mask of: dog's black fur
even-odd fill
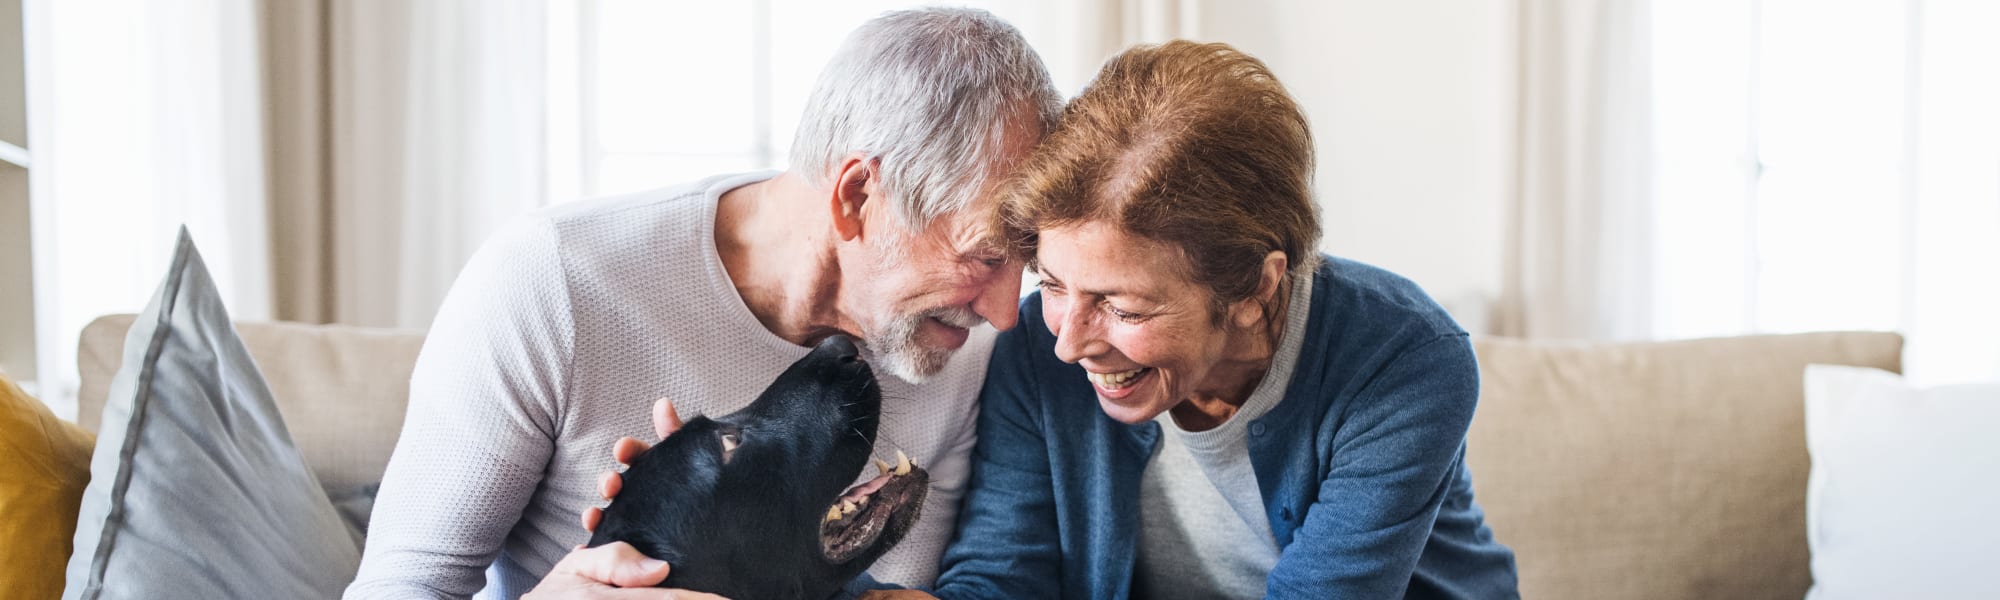
[[[695,418],[636,459],[625,473],[622,491],[607,508],[589,546],[624,540],[648,556],[670,562],[672,571],[663,586],[711,592],[742,600],[765,598],[826,598],[856,577],[899,540],[915,522],[929,481],[921,468],[889,479],[858,511],[833,521],[828,510],[839,511],[843,491],[870,462],[882,405],[879,384],[850,339],[834,335],[790,367],[748,407],[727,416]]]

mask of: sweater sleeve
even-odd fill
[[[1465,334],[1451,334],[1420,343],[1390,360],[1348,405],[1344,415],[1329,415],[1338,422],[1329,468],[1302,523],[1267,579],[1267,595],[1280,598],[1402,598],[1430,535],[1433,524],[1460,468],[1464,442],[1477,400],[1479,374],[1471,346]]]
[[[1029,347],[1028,319],[1024,324],[999,336],[982,394],[970,483],[958,519],[956,535],[942,557],[941,573],[933,593],[940,598],[1051,598],[1059,596],[1061,552],[1050,464],[1039,413],[1030,357],[1039,349]]]
[[[573,349],[571,305],[553,228],[546,220],[523,220],[512,223],[475,253],[447,295],[428,334],[413,372],[405,422],[379,491],[357,580],[346,590],[345,598],[467,598],[485,586],[485,574],[540,483],[554,447]]]

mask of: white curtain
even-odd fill
[[[1648,4],[1643,0],[1520,0],[1518,35],[1518,112],[1514,176],[1498,329],[1502,335],[1539,338],[1630,339],[1649,335],[1651,157]]]
[[[163,271],[174,232],[184,222],[195,237],[234,317],[425,328],[462,263],[502,221],[544,204],[545,3],[535,0],[338,1],[210,0],[164,3],[135,0],[91,4],[29,0],[24,10],[34,174],[31,184],[37,374],[41,394],[60,414],[74,415],[75,341],[83,325],[99,315],[139,310]]]
[[[1176,39],[1201,40],[1200,21],[1202,8],[1200,0],[1104,0],[1097,2],[1085,2],[1075,5],[1078,42],[1070,67],[1085,69],[1086,77],[1093,76],[1104,60],[1135,44],[1164,42]]]
[[[76,336],[84,324],[102,314],[134,311],[144,305],[164,271],[175,233],[182,223],[192,232],[234,316],[247,319],[271,318],[272,288],[260,117],[254,5],[248,0],[220,0],[167,4],[143,1],[80,3],[32,0],[24,5],[32,160],[31,201],[39,390],[59,414],[74,414]]]
[[[434,1],[370,0],[334,3],[332,10],[333,115],[332,286],[335,292],[331,320],[350,324],[425,328],[466,258],[506,219],[545,204],[545,4],[531,0],[442,0]]]

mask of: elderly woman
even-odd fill
[[[1000,216],[1018,257],[1041,277],[1041,290],[1022,301],[1018,326],[999,335],[985,382],[970,488],[933,594],[946,598],[1210,598],[1262,596],[1328,598],[1505,598],[1518,596],[1513,557],[1485,525],[1462,457],[1478,393],[1477,365],[1466,334],[1418,285],[1382,269],[1316,253],[1320,230],[1310,184],[1314,155],[1306,119],[1263,63],[1226,45],[1174,42],[1131,49],[1112,59],[1018,172]],[[625,439],[615,453],[623,463],[645,446]],[[605,497],[617,493],[617,476],[606,476]],[[671,418],[655,415],[664,436]]]
[[[1513,556],[1485,526],[1463,458],[1478,393],[1478,372],[1467,334],[1413,282],[1378,268],[1317,253],[1320,231],[1311,186],[1313,151],[1306,119],[1263,63],[1224,44],[1173,43],[1133,48],[1111,60],[1022,169],[1001,216],[1021,258],[1041,277],[1041,290],[1021,303],[1019,326],[999,336],[983,394],[973,478],[935,593],[939,597],[1074,598],[1148,597],[1495,598],[1517,596]]]

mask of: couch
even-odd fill
[[[1903,339],[1892,333],[1848,332],[1631,343],[1552,343],[1489,338],[1474,340],[1482,371],[1482,396],[1466,450],[1478,497],[1499,540],[1516,550],[1523,594],[1527,598],[1802,598],[1811,583],[1805,527],[1805,490],[1809,467],[1804,438],[1802,372],[1810,362],[1899,370]],[[279,323],[238,323],[239,332],[264,373],[303,456],[327,489],[346,489],[380,480],[401,426],[410,372],[423,339],[420,332]],[[85,328],[80,343],[80,425],[95,430],[132,316],[102,317]]]

